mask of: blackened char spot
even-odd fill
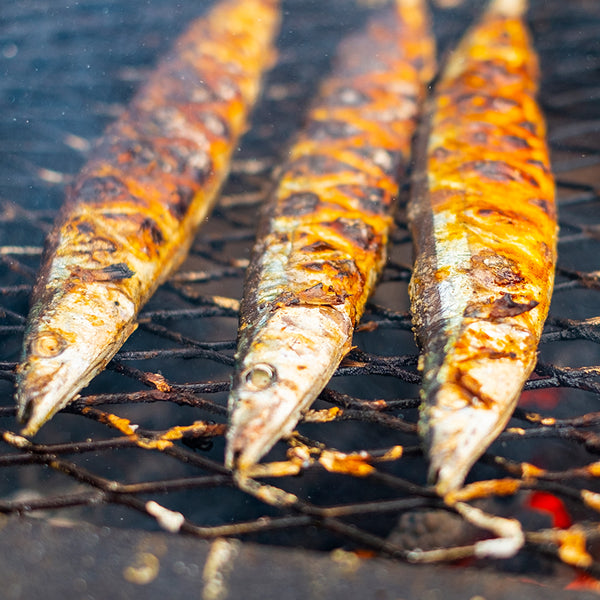
[[[340,185],[336,187],[342,194],[355,200],[358,204],[360,211],[375,215],[380,215],[387,214],[391,205],[392,197],[388,191],[382,188],[372,186],[348,185]]]
[[[129,191],[124,183],[114,176],[105,176],[103,177],[85,177],[82,181],[78,182],[73,190],[72,196],[75,196],[77,201],[86,202],[111,202],[124,195],[130,196]]]
[[[536,307],[540,302],[533,300],[526,303],[519,303],[514,301],[511,294],[507,293],[491,302],[485,303],[474,303],[470,304],[465,308],[464,315],[467,318],[494,319],[500,319],[508,317],[514,317],[529,311]]]
[[[491,251],[485,251],[472,256],[471,261],[471,266],[474,276],[478,279],[488,279],[488,274],[494,284],[501,287],[513,286],[522,282],[523,278],[519,270],[518,264],[513,260]]]
[[[313,243],[305,246],[300,249],[301,252],[326,252],[335,250],[335,248],[326,242],[322,241],[317,241]]]
[[[536,124],[530,121],[523,121],[518,124],[521,128],[522,128],[531,133],[535,134],[536,132]]]
[[[539,189],[539,184],[534,177],[520,169],[504,161],[494,160],[480,160],[478,161],[472,161],[465,163],[459,168],[464,172],[474,172],[478,175],[487,179],[500,182],[520,181],[524,181]]]
[[[316,141],[334,140],[347,138],[359,134],[360,130],[355,127],[351,124],[344,121],[330,119],[323,121],[313,120],[308,124],[306,132],[307,137]]]
[[[288,167],[286,171],[292,177],[299,177],[305,175],[321,176],[322,175],[337,174],[347,172],[360,172],[356,168],[344,162],[326,155],[312,155],[308,156],[303,156],[293,161]]]
[[[526,139],[519,136],[513,135],[506,135],[502,137],[502,142],[508,146],[513,149],[526,149],[530,148],[530,145]]]
[[[75,225],[77,229],[80,234],[92,234],[96,231],[95,230],[94,226],[88,222],[82,221],[84,222],[79,222]]]
[[[73,278],[89,283],[98,282],[117,281],[130,278],[136,274],[133,272],[126,263],[116,263],[102,268],[95,269],[86,268],[77,265],[69,269]]]
[[[374,230],[370,225],[359,219],[353,219],[339,218],[328,224],[331,228],[353,244],[364,250],[368,249],[372,242],[374,237]]]
[[[331,306],[343,304],[348,295],[344,292],[339,292],[332,286],[322,284],[322,282],[305,289],[295,292],[285,292],[279,296],[274,305],[286,306],[297,305],[322,306],[327,305]]]
[[[528,203],[536,206],[542,209],[546,215],[553,219],[556,217],[556,209],[554,204],[547,199],[534,197],[528,199]]]
[[[357,275],[361,277],[359,270],[354,260],[350,259],[337,259],[339,260],[326,261],[330,268],[338,272],[335,278],[345,280]]]
[[[326,269],[329,276],[333,276],[337,279],[346,280],[354,276],[359,275],[358,269],[354,261],[350,259],[340,258],[341,259],[323,260],[319,260],[307,262],[301,264],[302,268],[312,271],[320,272]]]
[[[141,228],[143,232],[148,232],[154,244],[158,245],[163,243],[164,237],[160,228],[154,219],[147,217],[141,224]]]
[[[307,270],[310,271],[323,271],[324,267],[324,261],[311,261],[313,262],[304,263],[302,264],[302,268]]]
[[[539,160],[531,159],[527,159],[527,163],[531,165],[539,168],[543,170],[543,171],[547,171],[547,168],[544,162]]]
[[[172,194],[168,201],[168,210],[177,220],[181,220],[186,214],[194,198],[194,190],[187,186],[182,185],[177,188],[176,192]]]
[[[110,265],[101,269],[99,269],[106,278],[102,280],[110,280],[110,281],[126,279],[130,278],[136,273],[132,270],[131,270],[127,264],[123,262]]]
[[[430,154],[430,155],[433,159],[442,161],[446,158],[451,154],[450,150],[447,149],[441,146],[437,146]]]
[[[281,200],[278,204],[278,215],[286,217],[291,217],[309,214],[315,212],[320,202],[319,196],[312,192],[298,192],[292,194]]]
[[[537,300],[532,300],[526,303],[519,303],[514,301],[511,295],[507,293],[500,298],[494,301],[490,313],[490,318],[500,318],[519,315],[529,311],[536,307],[539,303]]]

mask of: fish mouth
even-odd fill
[[[262,457],[269,452],[276,442],[291,435],[303,412],[313,402],[313,394],[307,394],[301,399],[292,404],[285,399],[289,394],[290,389],[281,384],[272,393],[264,395],[260,398],[254,397],[249,401],[248,396],[243,393],[239,397],[234,396],[232,401],[236,403],[237,408],[232,414],[228,431],[225,461],[226,467],[239,472],[246,472],[259,462]]]
[[[95,369],[86,369],[82,372],[74,372],[73,364],[66,361],[60,361],[31,359],[19,367],[17,374],[17,390],[16,394],[17,408],[17,420],[25,426],[21,430],[21,434],[27,437],[33,437],[44,424],[73,400],[81,389],[87,385],[95,373]]]
[[[45,423],[66,406],[82,386],[75,389],[62,384],[64,369],[60,366],[51,372],[41,375],[36,373],[27,375],[23,378],[19,377],[17,392],[17,420],[25,426],[21,429],[21,434],[28,437],[34,436]]]
[[[228,431],[225,461],[227,468],[240,472],[246,472],[258,462],[275,444],[279,439],[288,437],[291,433],[300,416],[293,414],[284,419],[269,418],[274,411],[266,411],[261,414],[257,415],[252,411],[237,412],[237,418],[233,421]]]

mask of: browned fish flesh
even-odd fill
[[[370,22],[365,32],[350,37],[340,48],[334,70],[322,85],[318,98],[309,112],[306,126],[293,144],[265,210],[247,276],[241,310],[236,369],[229,401],[230,427],[227,436],[226,463],[245,473],[281,438],[291,433],[301,415],[319,395],[351,346],[353,332],[383,267],[400,177],[408,165],[412,137],[428,83],[434,72],[434,47],[424,0],[398,0],[388,14]]]
[[[415,265],[410,287],[414,328],[422,350],[421,363],[423,378],[420,429],[429,452],[432,479],[437,480],[438,492],[445,493],[461,486],[471,467],[503,429],[510,418],[525,383],[536,364],[537,348],[550,304],[556,259],[557,229],[553,180],[545,137],[545,122],[535,99],[538,86],[538,62],[522,16],[527,6],[523,0],[495,0],[450,57],[433,94],[420,138],[413,194],[408,210],[415,244]]]
[[[274,61],[274,40],[281,15],[278,0],[221,0],[206,15],[192,23],[131,102],[124,115],[108,128],[67,194],[66,203],[48,239],[38,280],[34,289],[25,338],[23,359],[17,370],[18,418],[25,423],[24,435],[32,435],[59,410],[66,406],[89,381],[103,369],[136,327],[136,315],[155,289],[185,258],[195,232],[208,213],[227,174],[231,155],[247,125],[248,114],[259,93],[262,74]]]

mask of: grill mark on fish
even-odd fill
[[[280,13],[278,0],[219,0],[178,39],[172,51],[162,59],[120,118],[108,127],[67,194],[65,204],[47,242],[27,324],[22,362],[17,369],[17,402],[19,419],[26,422],[23,434],[31,435],[67,403],[104,367],[136,327],[135,316],[160,283],[182,262],[191,244],[194,233],[209,212],[229,168],[230,157],[246,127],[248,113],[258,96],[262,74],[272,63]],[[50,351],[52,335],[67,342],[58,354]],[[31,348],[40,348],[39,339],[48,341],[47,351],[33,352]]]
[[[336,187],[340,193],[356,202],[358,210],[367,214],[374,215],[385,215],[389,213],[393,200],[393,196],[388,190],[373,186],[345,185],[340,185]]]
[[[315,212],[320,203],[320,198],[315,192],[299,192],[288,195],[285,200],[278,204],[278,216],[287,217],[301,216]]]
[[[242,473],[256,462],[281,438],[289,434],[302,414],[316,398],[351,347],[352,333],[383,266],[394,201],[398,193],[398,174],[406,169],[419,104],[424,101],[427,83],[434,73],[434,46],[428,26],[425,3],[420,0],[397,0],[393,11],[371,22],[364,33],[353,36],[341,44],[332,75],[322,83],[320,94],[309,113],[306,126],[290,150],[290,159],[280,169],[277,188],[268,200],[247,274],[241,306],[235,371],[229,400],[230,420],[226,450],[226,463]],[[260,390],[248,384],[246,374],[265,369],[278,375]]]
[[[507,317],[517,316],[529,311],[539,305],[539,301],[531,300],[525,303],[516,302],[510,294],[506,293],[500,297],[490,302],[480,303],[472,303],[467,306],[464,311],[463,316],[467,318],[496,319],[501,319]]]
[[[521,169],[505,161],[497,160],[478,160],[464,163],[459,169],[466,174],[474,172],[478,175],[488,179],[500,182],[516,181],[527,182],[538,189],[540,186],[536,179]]]
[[[335,221],[322,223],[325,227],[329,227],[348,241],[362,250],[368,250],[375,240],[376,234],[374,228],[360,219],[337,218]]]
[[[490,250],[484,250],[471,256],[471,271],[475,280],[482,281],[487,287],[496,286],[503,288],[511,288],[523,283],[524,279],[519,270],[518,264],[513,260],[500,254]]]
[[[195,194],[194,190],[192,187],[184,185],[178,185],[175,190],[172,191],[166,200],[167,208],[170,214],[177,220],[182,220],[186,215],[193,202]]]
[[[72,278],[75,278],[85,282],[114,281],[119,281],[124,279],[128,279],[134,276],[135,272],[131,270],[126,263],[118,263],[97,269],[84,268],[79,266],[75,266],[70,269]]]
[[[408,214],[415,247],[415,263],[409,288],[414,329],[422,351],[423,384],[421,394],[423,402],[419,429],[427,447],[431,465],[430,473],[441,495],[460,486],[472,465],[508,422],[523,385],[536,363],[536,348],[549,307],[556,256],[556,226],[553,181],[547,165],[548,151],[542,135],[546,128],[534,98],[537,86],[537,61],[515,3],[493,0],[483,19],[466,34],[441,75],[417,141],[417,162]]]
[[[544,198],[537,198],[528,198],[527,201],[528,203],[538,207],[551,219],[554,220],[556,219],[556,208],[554,203],[550,202]]]
[[[502,142],[507,148],[511,147],[515,149],[528,149],[531,147],[526,139],[522,137],[515,135],[506,135],[502,137]],[[526,161],[530,164],[530,161]]]
[[[305,253],[332,251],[335,251],[335,247],[322,240],[315,241],[311,244],[300,247],[300,252],[304,254]]]

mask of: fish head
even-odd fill
[[[85,291],[75,286],[65,291],[48,304],[38,303],[33,305],[25,338],[22,362],[17,366],[16,381],[17,419],[26,425],[21,434],[29,436],[35,435],[41,426],[76,397],[78,393],[109,361],[136,326],[132,321],[134,314],[133,304],[121,291],[102,284],[88,284]]]
[[[279,439],[290,435],[304,411],[308,409],[330,379],[350,345],[351,320],[345,313],[328,306],[295,305],[279,307],[269,317],[256,334],[243,356],[239,357],[229,400],[230,426],[227,435],[226,464],[240,472],[247,470],[259,461]]]

